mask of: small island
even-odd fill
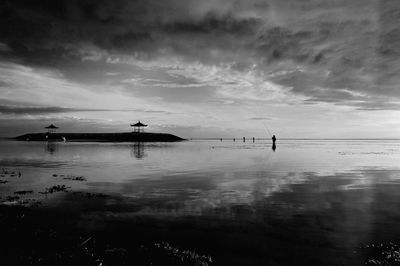
[[[156,133],[144,132],[143,128],[147,126],[139,121],[139,122],[130,126],[135,128],[133,132],[109,133],[58,133],[55,131],[59,128],[52,124],[46,128],[48,132],[36,133],[30,133],[15,137],[14,139],[20,141],[52,141],[85,142],[173,142],[182,141],[186,140],[175,135],[166,133]]]

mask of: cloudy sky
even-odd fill
[[[398,0],[144,0],[0,0],[0,136],[12,136],[22,133],[43,131],[44,126],[54,122],[65,132],[110,132],[130,130],[129,124],[138,120],[149,124],[148,130],[174,133],[184,137],[237,137],[244,136],[269,137],[265,127],[282,138],[314,138],[400,138],[400,4]]]

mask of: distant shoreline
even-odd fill
[[[156,133],[144,132],[138,133],[126,132],[121,133],[49,133],[30,133],[22,135],[12,138],[13,140],[22,141],[61,141],[65,140],[69,142],[173,142],[184,141],[186,140],[175,135],[164,133]]]
[[[287,140],[308,141],[375,141],[400,141],[400,138],[278,138],[279,141]],[[192,138],[181,138],[177,136],[171,134],[161,133],[149,133],[152,134],[160,134],[171,135],[181,140],[174,140],[177,141],[184,141],[191,140],[196,141],[198,140],[203,141],[201,140],[208,141],[206,140],[215,141],[220,141],[221,139],[217,137],[199,138],[196,137]],[[44,135],[47,133],[30,133],[14,137],[0,137],[0,141],[8,140],[27,141],[23,137],[30,135],[35,135],[40,134]],[[56,133],[52,135],[57,135],[66,136],[72,134],[92,135],[101,134],[105,135],[110,134],[135,134],[133,133]],[[271,140],[271,138],[267,137],[255,137],[255,140]],[[70,139],[70,141],[79,142],[79,141],[86,142],[93,141],[88,139],[81,140],[75,139],[74,140]],[[234,137],[229,138],[225,137],[222,140],[225,141],[233,141]],[[242,141],[243,137],[235,137],[235,141]],[[246,141],[251,141],[253,137],[246,137]],[[29,139],[32,141],[44,141],[48,140],[37,140]],[[92,140],[96,142],[99,142],[99,140]],[[147,134],[146,132],[139,134]],[[108,142],[105,140],[101,142]],[[116,142],[115,140],[110,142]]]
[[[305,140],[309,141],[318,140],[334,140],[332,141],[338,140],[336,141],[343,140],[355,140],[359,141],[368,140],[396,140],[400,141],[400,138],[280,138],[276,140]],[[227,138],[219,138],[212,137],[208,138],[189,138],[189,140],[215,140],[220,141],[221,139],[227,141],[235,139],[236,141],[240,141],[244,138],[243,137]],[[271,138],[259,137],[255,137],[255,140],[271,140]],[[246,137],[246,141],[248,141],[252,140],[252,137]]]

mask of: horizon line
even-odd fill
[[[319,137],[321,138],[316,137],[318,138],[280,138],[276,140],[400,140],[400,138],[325,138]],[[233,140],[234,138],[233,137],[229,138],[206,137],[196,138],[198,137],[194,138],[187,138],[185,139],[192,140]],[[259,138],[255,137],[255,140],[271,140],[271,138]],[[235,140],[239,141],[243,139],[243,137],[236,138],[235,136]],[[248,140],[252,140],[254,138],[252,137],[245,137],[247,141]]]
[[[398,138],[390,138],[392,137],[384,138],[356,138],[352,137],[344,138],[319,137],[309,138],[293,138],[290,137],[286,138],[280,138],[276,140],[399,140],[400,142],[400,137]],[[241,141],[243,140],[243,136],[241,137],[189,137],[181,137],[189,141],[192,140],[219,140],[217,141],[223,140],[227,141],[228,140],[233,141],[234,138],[237,141]],[[15,137],[4,136],[0,136],[0,140],[11,140],[15,138]],[[271,138],[259,137],[254,137],[255,140],[271,140]],[[250,141],[254,138],[252,137],[246,137],[245,135],[245,139]],[[153,133],[151,132],[146,132],[149,133]],[[84,133],[87,134],[89,133]]]

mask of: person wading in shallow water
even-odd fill
[[[272,143],[273,141],[272,148],[274,152],[276,148],[276,144],[275,141],[276,143],[276,138],[274,134],[272,137]]]

